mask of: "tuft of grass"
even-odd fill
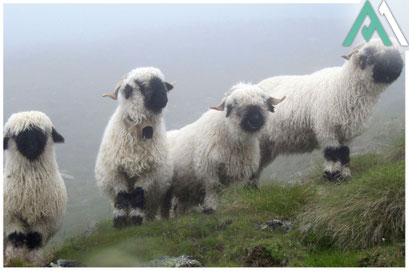
[[[306,243],[322,248],[335,246],[342,249],[361,248],[366,248],[381,244],[395,242],[404,240],[405,216],[405,166],[403,160],[395,159],[404,157],[402,147],[402,141],[398,141],[396,145],[382,155],[370,154],[354,157],[351,162],[353,178],[348,183],[340,185],[324,185],[320,187],[318,197],[305,206],[305,210],[299,217],[299,223],[310,230],[305,231],[303,238]]]
[[[221,203],[223,213],[235,214],[240,213],[256,214],[261,219],[269,219],[273,218],[284,219],[293,219],[315,192],[312,184],[288,184],[276,182],[274,183],[264,185],[260,191],[247,186],[229,190],[224,193]]]

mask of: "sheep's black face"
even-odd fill
[[[245,108],[244,113],[242,117],[240,125],[242,129],[248,132],[255,132],[261,129],[265,123],[265,118],[262,112],[262,108],[260,106],[254,105],[250,105]]]
[[[22,131],[14,138],[17,146],[18,151],[25,157],[31,161],[37,160],[43,152],[45,148],[47,141],[47,134],[41,129],[32,125],[31,127]]]
[[[372,77],[375,83],[384,83],[389,84],[396,80],[400,75],[402,71],[403,65],[403,61],[398,50],[394,49],[388,49],[383,52],[378,51],[372,47],[368,47],[360,57],[359,62],[362,69],[368,66],[372,66]]]
[[[143,83],[137,82],[137,83],[140,88],[140,90],[144,96],[144,103],[146,108],[157,114],[161,113],[162,109],[166,106],[168,101],[167,92],[171,90],[173,87],[172,85],[166,82],[164,83],[160,78],[155,77],[148,81],[148,85],[141,84]]]

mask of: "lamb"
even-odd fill
[[[63,143],[64,139],[56,130],[48,116],[41,112],[31,111],[12,114],[5,126],[5,134],[3,144],[5,155],[4,184],[4,208],[5,262],[18,257],[37,264],[43,262],[43,247],[55,234],[61,226],[67,203],[67,195],[64,182],[59,172],[54,149],[54,143]]]
[[[279,76],[266,79],[260,82],[258,86],[266,90],[268,94],[280,96],[284,95],[288,97],[278,110],[274,118],[270,119],[260,141],[261,145],[262,158],[257,176],[258,177],[262,169],[272,162],[280,154],[286,154],[312,152],[317,149],[323,149],[325,161],[323,175],[328,181],[341,182],[350,176],[349,164],[350,160],[348,144],[364,131],[365,124],[378,100],[381,93],[400,76],[403,64],[399,51],[393,47],[386,47],[379,41],[359,44],[349,55],[343,57],[347,60],[342,66],[323,69],[312,74],[300,76]]]
[[[144,219],[153,220],[160,210],[161,215],[166,214],[161,206],[166,196],[172,178],[173,166],[169,156],[168,146],[162,112],[168,101],[167,94],[174,86],[166,81],[160,69],[151,67],[134,69],[122,78],[117,85],[113,94],[105,94],[104,96],[116,100],[119,94],[119,104],[115,112],[112,116],[105,130],[96,161],[95,172],[98,187],[108,196],[112,203],[114,216],[113,223],[115,228],[121,228],[132,225],[140,225]]]
[[[170,153],[174,166],[174,174],[171,187],[172,192],[176,199],[175,215],[179,216],[195,205],[203,204],[203,213],[212,213],[218,209],[218,195],[222,188],[243,180],[251,179],[259,167],[260,157],[258,136],[266,123],[270,118],[270,112],[274,112],[274,106],[286,98],[276,99],[269,96],[260,88],[253,85],[240,83],[234,86],[224,97],[221,104],[204,113],[197,121],[180,129],[168,132],[168,139],[170,143]]]

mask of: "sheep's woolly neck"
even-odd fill
[[[123,171],[130,177],[139,176],[148,172],[157,166],[157,161],[165,158],[167,153],[167,143],[165,135],[165,128],[161,114],[157,115],[151,115],[148,120],[144,114],[136,123],[129,120],[127,115],[118,107],[117,111],[113,115],[105,131],[103,139],[97,160],[97,164],[102,163],[109,168]],[[153,127],[153,137],[144,142],[141,137],[141,130],[148,125]]]
[[[40,160],[31,162],[17,153],[7,154],[5,169],[4,197],[5,207],[5,216],[10,218],[14,216],[18,217],[30,225],[39,221],[49,219],[55,219],[60,220],[64,214],[67,198],[65,185],[58,171],[58,166],[55,160],[54,149],[48,145]]]

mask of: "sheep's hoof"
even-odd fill
[[[212,208],[205,208],[204,210],[203,208],[203,213],[206,214],[211,214],[215,213],[215,210]]]
[[[127,226],[128,226],[128,221],[126,216],[118,216],[113,219],[113,224],[114,228],[121,229]]]
[[[139,216],[132,216],[130,217],[131,225],[137,226],[141,225],[143,221],[143,217],[138,215]]]
[[[345,179],[342,175],[340,171],[336,171],[332,172],[328,171],[324,171],[323,174],[324,179],[331,182],[338,183],[343,182]]]

